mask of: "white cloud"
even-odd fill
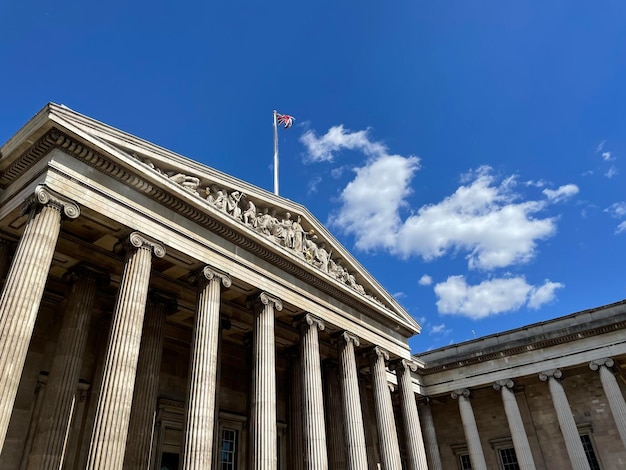
[[[448,336],[452,331],[452,329],[446,329],[445,324],[441,323],[443,324],[438,325],[434,325],[430,328],[429,335],[437,335]]]
[[[543,210],[547,204],[543,201],[516,201],[517,196],[510,191],[512,183],[510,179],[506,179],[502,184],[496,185],[490,168],[484,167],[475,172],[475,180],[468,185],[459,187],[454,194],[436,204],[424,206],[415,214],[407,218],[398,231],[396,251],[405,257],[416,254],[430,261],[447,253],[462,250],[468,252],[467,257],[470,268],[491,269],[529,261],[535,254],[537,241],[553,235],[557,229],[554,218],[535,219],[535,214]]]
[[[527,306],[532,309],[536,309],[540,308],[544,304],[550,302],[555,298],[555,293],[556,289],[565,287],[562,283],[557,283],[546,280],[544,284],[538,287],[534,287],[530,292]]]
[[[612,155],[611,152],[606,151],[608,152],[603,152],[601,156],[604,161],[611,161],[615,159],[611,157],[613,156]]]
[[[399,299],[404,298],[407,296],[404,292],[400,291],[393,294],[392,295],[395,299]]]
[[[549,204],[566,200],[578,192],[578,187],[570,183],[554,190],[544,189],[545,200],[525,200],[514,191],[517,184],[515,175],[496,181],[489,166],[463,174],[461,185],[455,192],[438,203],[424,206],[412,211],[407,200],[411,192],[411,181],[419,168],[419,159],[414,156],[404,156],[390,153],[384,144],[371,140],[367,130],[352,132],[340,125],[332,127],[320,138],[310,129],[300,138],[307,150],[306,160],[316,162],[333,161],[337,152],[346,149],[360,151],[368,157],[366,162],[353,170],[355,176],[339,194],[340,208],[329,215],[329,224],[355,237],[355,248],[366,251],[381,250],[406,258],[417,256],[430,260],[452,253],[465,252],[470,269],[492,269],[527,262],[535,256],[538,241],[552,236],[556,231],[556,218],[538,216]],[[401,215],[402,208],[411,211],[411,215],[403,219]],[[542,186],[544,182],[527,182],[525,186]]]
[[[316,193],[317,191],[317,187],[322,180],[322,178],[318,176],[319,177],[315,177],[308,182],[308,189],[307,193],[309,194]]]
[[[431,285],[433,281],[432,277],[426,274],[422,275],[418,282],[419,285],[423,286],[427,286]]]
[[[610,179],[617,175],[619,172],[617,168],[613,165],[609,168],[609,170],[603,175]]]
[[[615,218],[620,219],[626,217],[626,202],[622,201],[623,202],[617,202],[603,210],[608,213]]]
[[[615,234],[619,234],[626,231],[626,221],[623,221],[617,226]]]
[[[459,315],[475,319],[481,319],[504,312],[515,311],[526,305],[530,308],[536,309],[555,298],[555,289],[564,287],[564,285],[546,280],[542,286],[533,286],[528,284],[524,277],[515,277],[491,279],[474,286],[467,284],[464,276],[450,276],[445,282],[437,284],[434,289],[438,299],[436,303],[439,313]]]
[[[606,140],[602,140],[598,145],[596,149],[595,153],[598,153],[602,151],[604,146],[606,142]]]
[[[368,130],[356,131],[354,132],[344,129],[343,125],[338,125],[330,128],[326,134],[318,138],[313,130],[308,130],[300,137],[300,141],[304,144],[307,150],[305,157],[305,161],[310,162],[330,162],[334,160],[335,153],[343,149],[354,150],[358,150],[369,156],[378,156],[385,155],[387,151],[386,147],[380,142],[371,141],[368,136]]]
[[[561,186],[555,190],[545,189],[541,192],[552,202],[561,202],[566,200],[570,198],[579,192],[578,186],[571,184]]]

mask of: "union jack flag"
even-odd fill
[[[292,116],[283,114],[276,113],[277,122],[278,124],[283,125],[285,129],[289,128],[293,125],[293,121],[296,119]]]

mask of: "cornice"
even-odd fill
[[[40,138],[0,173],[0,188],[6,188],[29,167],[33,165],[51,151],[56,148],[66,153],[125,185],[129,186],[146,195],[165,207],[178,213],[217,234],[227,240],[290,274],[360,312],[369,315],[376,311],[378,316],[389,317],[392,310],[358,293],[347,292],[333,285],[330,278],[328,282],[304,268],[264,246],[265,244],[245,234],[246,228],[242,227],[232,228],[213,216],[211,208],[201,210],[191,205],[181,197],[154,184],[104,155],[93,150],[83,143],[56,128],[52,128]],[[407,332],[407,337],[412,335],[412,326],[403,325]],[[368,310],[365,304],[372,304]],[[390,313],[385,314],[380,309]]]

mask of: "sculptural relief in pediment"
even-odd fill
[[[303,221],[300,215],[293,215],[289,212],[279,212],[273,207],[259,207],[258,201],[237,189],[227,189],[213,181],[202,188],[200,178],[175,171],[165,171],[157,167],[148,159],[142,159],[135,154],[133,156],[159,174],[178,184],[186,190],[205,200],[211,206],[236,220],[246,227],[263,235],[276,244],[290,251],[324,273],[343,284],[347,285],[355,291],[385,307],[379,299],[367,292],[363,286],[357,282],[355,275],[343,266],[341,259],[334,256],[326,241],[320,239],[313,228],[306,230],[303,226]]]

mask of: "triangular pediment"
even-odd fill
[[[0,184],[6,186],[11,177],[36,159],[37,150],[26,155],[27,144],[33,146],[37,139],[43,140],[90,163],[100,169],[108,168],[105,164],[97,163],[98,159],[110,161],[117,169],[108,169],[124,182],[131,182],[134,187],[192,218],[204,217],[219,225],[224,236],[241,237],[272,252],[283,266],[288,263],[331,290],[394,322],[411,334],[419,332],[420,326],[305,207],[175,153],[77,113],[63,106],[49,104],[2,148],[3,156],[0,166]]]

